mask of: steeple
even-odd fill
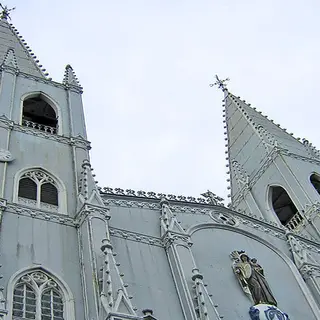
[[[223,105],[225,136],[227,151],[226,151],[230,176],[231,202],[232,208],[281,224],[291,230],[303,232],[314,237],[320,237],[318,226],[314,225],[310,217],[315,215],[315,211],[319,210],[320,200],[319,196],[320,190],[320,174],[320,159],[318,150],[311,145],[307,140],[295,137],[266,116],[252,107],[247,102],[232,94],[227,88],[225,82],[217,78],[216,84],[224,93]]]
[[[263,163],[265,162],[277,152],[305,157],[312,156],[312,152],[316,155],[316,151],[306,139],[301,142],[285,129],[281,128],[279,124],[275,124],[273,120],[269,119],[244,100],[242,100],[225,89],[224,92],[225,96],[224,101],[224,121],[227,137],[226,137],[231,178],[231,188],[232,196],[235,196],[239,188],[239,183],[234,183],[239,180],[252,181]]]
[[[49,75],[46,72],[39,63],[39,61],[26,42],[15,27],[7,21],[10,19],[9,13],[14,9],[9,9],[1,5],[2,9],[0,20],[0,34],[1,38],[0,47],[0,65],[3,65],[6,58],[10,55],[14,54],[16,59],[17,71],[30,75],[43,78],[45,78]]]

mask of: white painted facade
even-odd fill
[[[288,314],[291,320],[320,319],[320,272],[319,195],[310,182],[310,175],[320,172],[320,155],[307,143],[301,143],[224,88],[225,100],[225,123],[228,145],[232,198],[232,208],[226,208],[213,196],[196,198],[97,187],[92,172],[81,96],[82,89],[71,67],[67,66],[63,83],[57,83],[46,77],[15,28],[3,18],[0,22],[0,212],[1,216],[0,239],[0,319],[103,320],[140,319],[187,320],[250,319],[249,310],[252,304],[239,285],[231,266],[230,252],[243,249],[251,257],[255,257],[264,269],[266,278],[278,302],[278,308]],[[287,191],[302,217],[294,228],[281,225],[273,209],[269,193],[270,186],[281,186]],[[36,126],[34,122],[23,119],[24,101],[37,96],[50,105],[58,118],[57,128]],[[37,185],[35,199],[21,197],[19,187],[22,179],[28,177]],[[58,205],[52,204],[42,198],[42,188],[47,182],[57,189]],[[19,302],[20,297],[31,300],[29,311],[26,301]],[[14,316],[22,307],[23,316]],[[51,313],[47,318],[43,316],[49,309]],[[61,304],[63,311],[55,314]]]

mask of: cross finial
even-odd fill
[[[15,8],[16,7],[10,8],[9,9],[6,5],[2,5],[0,2],[0,7],[2,8],[2,12],[0,14],[0,18],[6,20],[7,20],[8,17],[11,21],[10,12],[11,10],[12,12]]]
[[[223,80],[219,79],[220,78],[216,75],[215,74],[216,82],[212,84],[210,84],[210,87],[216,86],[223,91],[227,90],[226,83],[226,82],[230,80],[231,79],[227,78]]]

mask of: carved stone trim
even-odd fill
[[[320,266],[315,265],[311,264],[304,264],[299,270],[301,274],[304,279],[305,280],[309,280],[307,279],[313,278],[320,277]]]
[[[72,145],[86,150],[90,150],[91,148],[90,142],[86,140],[80,136],[72,137],[67,137],[49,133],[39,130],[24,126],[15,123],[4,116],[0,116],[0,126],[7,128],[11,128],[16,131],[21,132],[39,137],[63,143],[68,145]]]
[[[110,236],[112,236],[122,238],[127,240],[139,242],[154,246],[163,247],[163,244],[161,239],[156,237],[146,235],[126,230],[110,227],[109,228]]]
[[[197,198],[189,196],[181,196],[183,195],[176,196],[176,195],[151,192],[141,191],[137,191],[129,189],[113,188],[107,187],[101,188],[99,188],[101,195],[116,195],[133,197],[153,200],[156,199],[160,200],[165,199],[170,201],[179,202],[193,203],[200,204],[212,204],[212,199],[209,197],[201,197]],[[218,202],[223,198],[218,197],[212,193],[211,194],[217,197]],[[217,203],[218,206],[224,206],[220,203]]]
[[[183,234],[171,231],[169,231],[165,233],[166,234],[162,237],[162,241],[163,245],[167,250],[171,245],[176,244],[180,244],[185,245],[191,247],[193,243],[191,240],[190,236],[186,234]]]
[[[83,206],[78,213],[75,218],[75,221],[80,225],[82,224],[84,220],[90,216],[99,216],[106,220],[109,220],[110,218],[109,209],[105,207],[89,204],[84,204]]]
[[[29,208],[22,205],[10,203],[7,203],[6,211],[10,212],[11,213],[25,216],[39,219],[49,221],[74,227],[78,225],[77,224],[74,220],[74,219],[66,215],[55,213],[50,212],[43,210],[33,208]]]

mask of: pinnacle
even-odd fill
[[[65,72],[63,80],[63,84],[64,84],[67,86],[72,86],[80,88],[82,88],[76,75],[72,67],[68,64],[65,69]]]

